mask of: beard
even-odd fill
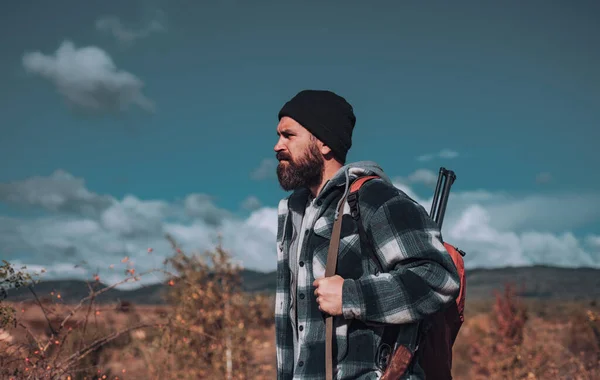
[[[295,190],[302,187],[307,188],[317,186],[322,182],[324,165],[324,160],[320,153],[316,144],[311,144],[305,154],[296,161],[284,153],[278,153],[276,158],[280,161],[277,167],[277,174],[280,185],[284,191]]]

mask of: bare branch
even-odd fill
[[[42,346],[40,341],[38,341],[38,340],[27,326],[25,326],[22,322],[18,322],[18,325],[24,329],[29,336],[33,339],[36,344],[37,348],[41,350],[43,346]]]
[[[151,324],[143,323],[126,328],[108,335],[104,337],[97,340],[76,352],[57,365],[58,368],[63,368],[59,374],[59,376],[65,373],[68,368],[76,362],[80,360],[86,356],[91,352],[96,349],[116,339],[122,335],[130,332],[135,330],[150,327],[159,327],[163,324]]]
[[[94,291],[89,295],[81,300],[71,311],[63,321],[58,329],[61,330],[70,318],[72,318],[75,313],[85,304],[85,302],[105,292],[125,283],[129,282],[135,278],[129,277],[112,285],[106,287],[98,291]],[[142,276],[147,274],[156,272],[160,272],[160,270],[151,270],[141,273],[137,276]]]
[[[28,284],[28,288],[34,296],[36,300],[36,301],[42,310],[43,313],[46,320],[53,335],[57,335],[57,332],[52,325],[45,310],[32,286]]]

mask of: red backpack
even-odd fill
[[[387,328],[383,338],[384,346],[388,346],[388,353],[383,355],[383,362],[377,363],[384,371],[381,380],[392,380],[399,379],[413,361],[414,355],[425,373],[426,380],[452,379],[452,348],[459,331],[464,321],[464,316],[466,285],[466,277],[463,258],[465,253],[451,244],[444,242],[445,249],[451,257],[456,267],[460,282],[460,292],[455,301],[449,307],[434,314],[427,318],[421,326],[419,333],[417,352],[413,353],[406,347],[400,346],[392,352],[395,330],[393,326]],[[442,167],[440,170],[432,204],[430,215],[441,229],[450,189],[456,177],[455,173]],[[358,206],[358,192],[363,184],[370,179],[380,178],[376,176],[366,176],[356,179],[352,184],[347,198],[353,217],[359,222],[359,231],[364,234],[360,221]],[[339,246],[339,240],[342,218],[340,217],[334,224],[325,277],[335,275],[335,263]],[[331,351],[333,335],[332,318],[326,318],[326,369],[327,379],[332,379],[332,357]],[[440,195],[443,177],[445,181]]]

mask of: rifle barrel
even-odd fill
[[[453,170],[448,170],[442,167],[440,169],[431,209],[430,215],[441,230],[442,226],[449,197],[451,187],[456,179],[456,175]],[[442,188],[442,180],[444,180],[443,187],[440,195],[440,188]]]
[[[444,167],[440,167],[436,186],[435,190],[431,207],[430,216],[433,217],[438,203],[438,199],[440,191],[442,179],[446,170]]]

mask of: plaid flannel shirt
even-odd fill
[[[296,289],[290,289],[289,249],[292,236],[297,235],[299,226],[291,222],[293,214],[303,214],[309,190],[297,190],[278,204],[277,258],[277,284],[275,309],[277,378],[281,380],[294,379],[318,380],[325,379],[325,319],[317,304],[312,284],[315,279],[324,276],[328,250],[337,205],[349,183],[357,175],[378,175],[383,178],[369,181],[360,190],[359,207],[364,227],[375,253],[385,270],[379,274],[369,254],[362,252],[357,227],[346,202],[343,211],[343,221],[336,273],[344,279],[342,298],[343,316],[335,317],[333,355],[337,379],[377,379],[382,375],[375,362],[383,328],[387,324],[402,324],[399,340],[410,340],[409,336],[414,336],[419,321],[454,301],[460,287],[457,271],[442,243],[440,230],[423,208],[394,186],[375,163],[362,162],[345,166],[329,181],[315,200],[319,208],[314,226],[305,238],[298,260]],[[290,291],[296,291],[297,313],[296,332],[292,331],[290,308]],[[405,378],[418,379],[420,367],[416,364]],[[298,361],[294,357],[294,333],[298,334]]]

